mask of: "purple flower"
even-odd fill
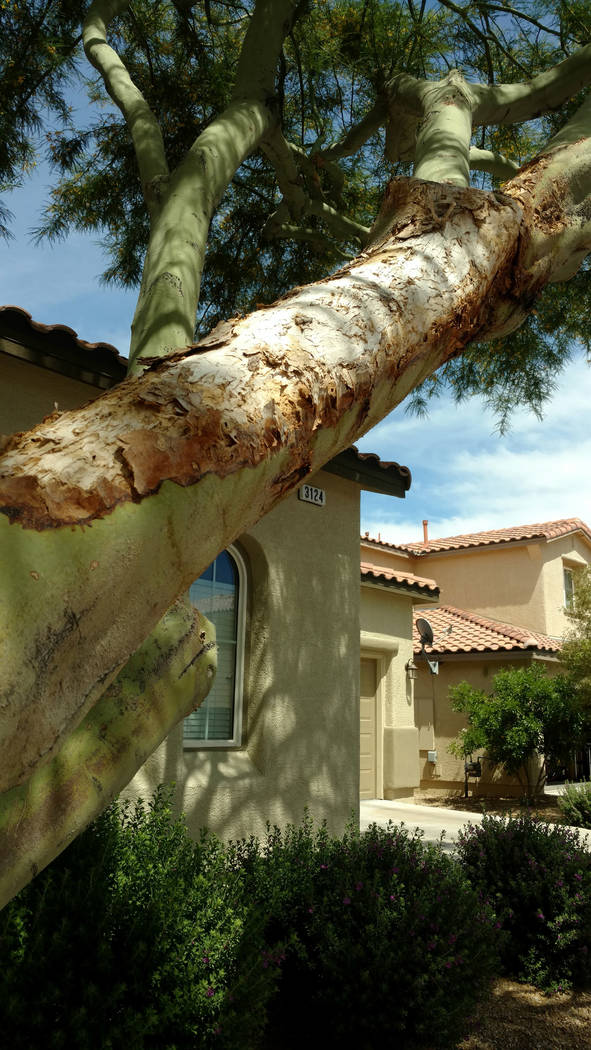
[[[357,891],[360,891],[363,887],[363,882],[358,882],[355,887]]]
[[[349,897],[344,897],[343,900],[343,904],[348,905],[352,902],[351,901]]]
[[[210,986],[207,990],[206,995],[208,997],[213,997],[215,993],[214,988]]]

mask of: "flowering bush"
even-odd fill
[[[316,1048],[339,1043],[373,1049],[381,1044],[407,1048],[424,1038],[430,1047],[446,1045],[456,1037],[479,994],[488,984],[497,962],[494,915],[478,894],[471,890],[460,869],[437,848],[423,846],[418,838],[391,824],[385,829],[372,826],[364,835],[350,829],[342,838],[331,838],[324,829],[314,831],[310,821],[282,832],[274,828],[261,848],[254,840],[234,845],[230,863],[243,871],[250,895],[264,906],[267,917],[265,937],[270,950],[277,944],[272,963],[281,971],[281,983],[272,1005],[266,1046]]]
[[[561,990],[573,984],[583,984],[591,979],[591,854],[581,847],[578,831],[547,823],[528,816],[513,818],[484,817],[482,823],[459,834],[458,853],[461,867],[476,890],[491,898],[506,934],[501,960],[508,974],[533,983],[546,990]]]
[[[171,818],[169,797],[160,791],[149,806],[126,807],[115,804],[0,913],[0,1028],[4,1045],[15,1050],[39,1048],[72,1050],[200,1050],[216,1046],[230,1049],[258,1046],[265,1021],[265,1005],[276,984],[276,973],[259,965],[264,944],[255,911],[242,898],[240,880],[227,871],[223,847],[210,836],[191,843],[184,824]]]
[[[591,828],[591,782],[587,782],[579,784],[566,783],[564,794],[558,798],[559,806],[566,822],[570,825],[587,829]]]

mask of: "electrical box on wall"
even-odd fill
[[[437,750],[429,750],[427,753],[427,761],[434,764],[437,763]]]

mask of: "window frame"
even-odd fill
[[[233,560],[236,567],[238,579],[238,597],[236,617],[236,650],[234,684],[233,736],[225,739],[202,740],[185,738],[183,720],[183,749],[188,751],[205,750],[235,749],[242,746],[244,679],[246,619],[247,573],[245,561],[239,549],[235,545],[230,545],[224,550]]]
[[[563,564],[563,593],[564,607],[567,611],[572,612],[574,608],[574,596],[575,592],[574,583],[574,571],[572,567]],[[567,589],[567,588],[567,577],[570,581],[570,596]]]

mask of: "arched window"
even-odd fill
[[[211,691],[201,706],[184,720],[184,743],[185,747],[222,746],[237,745],[241,743],[245,592],[246,575],[243,561],[236,548],[230,548],[219,555],[215,560],[192,585],[189,591],[190,600],[216,626],[217,658],[217,673]]]

